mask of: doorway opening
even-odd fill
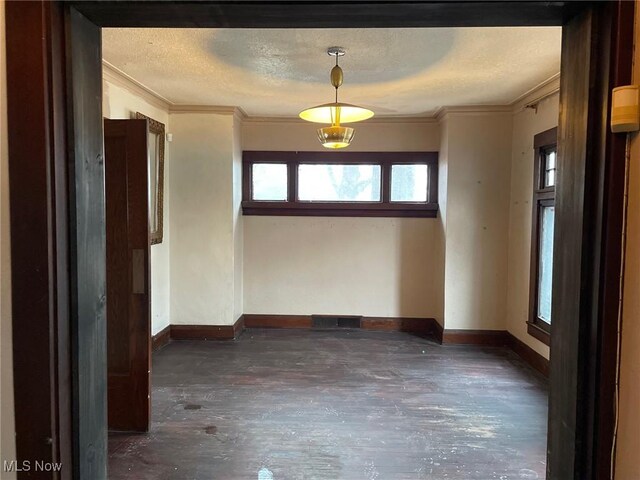
[[[209,18],[213,27],[220,18],[237,27],[272,21],[271,26],[343,26],[348,25],[425,26],[472,24],[563,24],[563,60],[560,92],[563,115],[559,123],[559,155],[561,170],[556,207],[556,238],[561,235],[566,242],[553,256],[561,259],[562,272],[554,273],[554,283],[562,293],[553,300],[554,328],[552,339],[549,478],[592,478],[612,458],[606,457],[607,429],[612,425],[605,412],[611,384],[603,373],[607,360],[608,333],[602,330],[605,316],[611,316],[616,282],[608,281],[615,268],[616,244],[611,222],[616,222],[615,191],[606,187],[616,182],[616,162],[605,162],[619,157],[620,143],[605,132],[609,87],[624,81],[625,72],[618,68],[619,52],[624,52],[620,38],[612,33],[628,30],[616,28],[625,16],[621,14],[622,4],[589,5],[485,4],[410,4],[376,7],[376,15],[365,21],[356,13],[364,4],[351,4],[329,19],[321,4],[287,6],[287,16],[279,4],[252,5],[250,14],[244,5],[210,4],[184,5],[163,11],[158,4],[99,4],[67,6],[65,13],[55,5],[35,7],[29,12],[37,17],[43,7],[52,32],[68,32],[68,36],[42,36],[57,47],[41,54],[53,55],[55,62],[17,66],[9,78],[9,97],[18,105],[20,76],[61,62],[60,51],[68,51],[66,79],[41,86],[43,90],[72,85],[67,123],[43,122],[42,131],[53,128],[52,136],[42,135],[40,145],[69,138],[71,189],[45,181],[63,212],[53,224],[50,235],[67,230],[65,204],[70,212],[69,238],[56,236],[61,245],[70,242],[69,299],[56,290],[62,305],[69,305],[68,313],[43,314],[43,323],[68,320],[69,329],[62,328],[54,338],[43,336],[44,350],[52,354],[46,363],[54,369],[64,366],[55,362],[57,350],[71,352],[70,375],[53,378],[51,396],[56,404],[50,411],[60,410],[62,421],[56,428],[69,435],[54,434],[57,455],[72,457],[79,478],[104,478],[106,474],[105,441],[106,412],[104,380],[105,349],[100,337],[106,327],[102,307],[104,280],[92,261],[104,251],[104,226],[100,193],[103,178],[100,106],[95,102],[100,86],[100,26],[193,26],[193,18]],[[32,154],[52,161],[54,174],[66,172],[65,155],[47,157],[57,149],[29,152],[38,142],[20,142],[23,125],[34,123],[10,103],[11,135],[16,154],[12,153],[12,164]],[[27,332],[20,325],[22,272],[19,268],[14,276],[14,332],[14,349],[26,348]],[[28,186],[34,175],[19,168],[12,170],[12,210],[21,206],[20,185]],[[8,21],[9,60],[17,58],[22,39]],[[16,364],[16,399],[29,392],[29,380]],[[8,8],[8,14],[19,21],[13,24],[29,32],[26,12]],[[17,432],[28,426],[26,412],[15,411]],[[584,179],[584,189],[560,188],[576,179]],[[36,444],[18,435],[23,452]],[[48,109],[27,109],[48,112],[60,121],[60,112],[49,105]],[[45,249],[51,255],[63,266],[67,258]],[[26,261],[19,249],[12,254],[14,262]],[[590,78],[596,70],[610,72],[610,76]],[[584,231],[601,232],[594,238],[583,238]],[[596,258],[597,267],[582,261],[586,258]],[[37,102],[39,97],[26,98],[24,103]],[[12,244],[21,244],[18,230]],[[64,284],[65,267],[58,271]],[[596,294],[579,289],[584,284]],[[63,38],[67,48],[57,49]],[[48,278],[39,287],[49,288]],[[609,208],[615,215],[601,214]]]

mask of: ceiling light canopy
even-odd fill
[[[302,119],[310,122],[331,124],[331,126],[318,129],[318,137],[323,146],[334,149],[348,147],[355,133],[353,128],[340,126],[344,123],[352,123],[369,119],[374,116],[374,112],[365,108],[350,104],[338,102],[338,90],[343,82],[343,72],[338,63],[339,57],[345,55],[345,49],[341,47],[330,47],[326,52],[331,56],[335,56],[337,62],[331,71],[331,82],[335,89],[335,102],[319,105],[302,111],[299,115]]]

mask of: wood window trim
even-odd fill
[[[540,215],[542,207],[555,205],[555,186],[549,187],[544,187],[544,177],[543,158],[545,150],[557,146],[557,126],[534,136],[534,149],[535,153],[534,170],[533,201],[531,240],[530,283],[529,294],[529,316],[527,322],[527,333],[546,345],[550,347],[551,325],[539,318],[537,314],[538,302],[538,286],[540,231]]]
[[[438,152],[307,152],[285,151],[243,151],[243,198],[242,205],[243,215],[300,216],[384,217],[410,217],[433,218],[437,217],[438,207]],[[298,166],[306,164],[328,164],[326,163],[381,165],[381,202],[310,202],[298,200]],[[396,165],[411,165],[413,164],[427,165],[429,169],[427,202],[390,202],[391,178],[391,166]],[[252,200],[252,165],[262,163],[287,164],[288,182],[287,201],[260,201]]]

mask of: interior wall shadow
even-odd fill
[[[435,218],[400,218],[393,221],[398,223],[398,240],[397,244],[398,266],[399,270],[397,283],[399,304],[398,308],[400,317],[435,318],[442,326],[443,322],[444,279],[444,263],[443,234],[440,221]]]

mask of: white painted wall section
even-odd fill
[[[512,116],[510,112],[484,113],[446,113],[444,119],[446,135],[446,187],[444,305],[445,325],[446,329],[467,329],[504,330],[506,326],[507,264],[508,242]]]
[[[236,321],[237,307],[234,298],[239,286],[235,279],[236,270],[241,264],[241,257],[237,258],[234,249],[241,242],[237,238],[241,226],[234,210],[234,150],[237,158],[237,146],[234,148],[234,116],[230,114],[204,113],[178,113],[170,115],[173,140],[170,146],[172,162],[170,178],[171,200],[171,230],[172,234],[171,251],[171,324],[230,325]]]

